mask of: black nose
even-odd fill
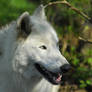
[[[60,67],[60,68],[62,72],[63,73],[67,73],[71,68],[70,64],[64,64],[64,65]]]

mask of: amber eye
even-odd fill
[[[38,48],[40,48],[46,50],[48,48],[44,45],[43,45]]]

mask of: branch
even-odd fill
[[[91,40],[87,40],[81,37],[79,37],[79,39],[87,43],[88,43],[92,44],[92,41]]]
[[[69,8],[82,16],[90,22],[92,23],[92,22],[91,18],[81,11],[73,6],[68,2],[65,0],[62,1],[50,2],[46,5],[43,7],[46,8],[49,6],[57,4],[64,4],[69,7]],[[79,39],[87,43],[91,43],[92,45],[92,41],[84,39],[85,38],[79,37]]]
[[[89,21],[91,20],[91,18],[81,11],[73,6],[68,2],[65,0],[62,1],[50,2],[46,5],[44,6],[45,8],[52,5],[57,4],[64,4],[74,11],[81,15]]]

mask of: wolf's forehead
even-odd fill
[[[56,33],[54,29],[47,21],[42,21],[44,20],[36,19],[38,20],[33,20],[32,23],[32,35],[36,36],[40,39],[42,39],[52,41],[53,39],[54,42],[58,42],[58,38]]]

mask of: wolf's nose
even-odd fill
[[[64,65],[60,67],[60,68],[63,73],[67,73],[71,68],[70,64],[64,64]]]

